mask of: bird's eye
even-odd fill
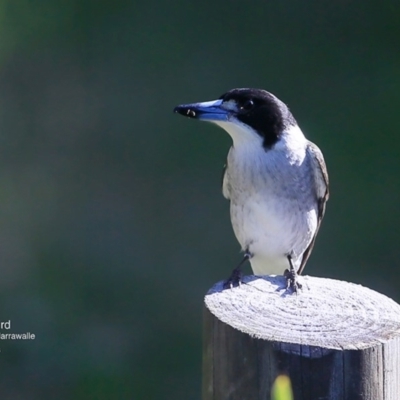
[[[244,111],[248,111],[252,109],[254,106],[254,101],[252,100],[247,100],[241,105],[240,110]]]

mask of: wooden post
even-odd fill
[[[300,277],[303,288],[296,294],[286,290],[286,280],[279,276],[256,277],[248,275],[241,286],[231,289],[223,289],[222,282],[216,284],[205,297],[203,367],[203,400],[270,400],[272,383],[279,374],[286,373],[291,379],[295,400],[400,400],[400,306],[388,297],[361,286],[341,281],[305,276]]]

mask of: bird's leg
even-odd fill
[[[233,270],[229,278],[224,282],[223,286],[225,289],[228,288],[232,288],[239,285],[240,286],[242,282],[242,278],[243,274],[241,270],[242,265],[252,257],[252,254],[247,250],[246,250],[243,258],[236,268],[234,269]]]
[[[302,286],[298,281],[298,275],[293,265],[292,259],[292,255],[290,253],[287,257],[290,267],[291,268],[284,271],[284,275],[287,281],[287,290],[289,287],[295,292],[297,292],[299,288],[301,290]]]

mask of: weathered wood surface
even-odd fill
[[[244,284],[237,288],[223,290],[222,282],[215,285],[205,297],[204,324],[203,381],[203,400],[269,400],[271,387],[277,375],[284,373],[288,374],[292,382],[295,400],[400,400],[400,306],[389,298],[362,286],[335,280],[304,276],[300,277],[303,288],[296,294],[287,290],[284,277],[260,277],[250,276],[244,278]]]

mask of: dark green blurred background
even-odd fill
[[[34,341],[0,341],[1,399],[113,399],[200,400],[201,371],[201,312],[203,295],[214,282],[226,278],[240,259],[239,248],[230,226],[228,203],[220,194],[220,176],[231,139],[218,127],[187,120],[171,113],[178,103],[212,100],[233,87],[260,87],[271,91],[288,104],[308,138],[316,142],[324,152],[331,179],[331,197],[317,243],[305,273],[357,282],[400,300],[399,250],[400,48],[399,2],[367,1],[221,1],[157,1],[53,0],[8,2],[0,0],[0,321],[11,320],[13,333],[29,331],[37,335]]]

